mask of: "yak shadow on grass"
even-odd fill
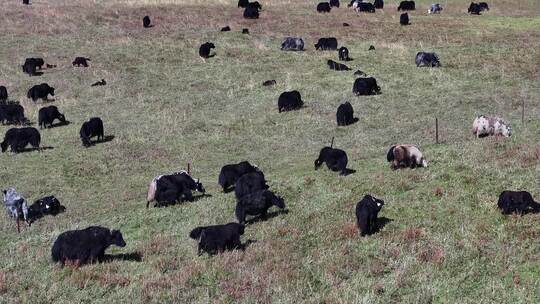
[[[64,126],[66,126],[72,123],[70,121],[66,121],[64,122],[59,122],[52,124],[49,126],[45,127],[45,129],[50,129],[59,127]]]
[[[105,254],[102,263],[107,263],[112,262],[117,260],[120,261],[126,261],[141,262],[142,260],[142,255],[138,252],[133,252],[131,253],[111,254]]]
[[[193,203],[198,201],[204,198],[208,197],[212,197],[212,195],[210,194],[208,194],[204,193],[206,194],[196,195],[198,196],[193,196],[193,198],[191,201],[185,200],[180,200],[176,202],[162,203],[160,204],[156,203],[155,202],[154,207],[159,208],[166,207],[183,204],[186,203]]]
[[[14,153],[15,154],[22,153],[26,153],[35,151],[39,151],[40,152],[44,150],[50,150],[55,148],[51,146],[45,146],[43,147],[34,147],[24,148],[20,150],[19,151]]]
[[[282,214],[288,214],[290,210],[286,209],[282,209],[284,210],[280,210],[267,213],[266,217],[265,217],[261,215],[254,217],[248,220],[246,220],[246,225],[250,225],[259,222],[263,222],[276,217]]]
[[[370,235],[375,234],[380,232],[381,229],[389,223],[393,221],[393,219],[391,219],[384,217],[378,217],[376,221],[376,224],[372,232],[367,235]]]
[[[109,142],[113,140],[114,140],[115,136],[113,135],[106,135],[102,140],[98,140],[92,141],[89,143],[91,144],[86,147],[90,147],[95,145],[98,144]]]
[[[356,172],[356,170],[350,169],[345,169],[345,174],[342,176],[347,176],[353,174],[357,173]]]

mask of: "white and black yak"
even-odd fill
[[[64,114],[60,113],[57,107],[55,106],[50,106],[42,108],[41,108],[38,113],[38,119],[40,128],[46,128],[47,126],[52,129],[53,125],[53,120],[58,119],[63,125],[67,122],[65,118]]]
[[[361,236],[369,235],[373,233],[377,227],[377,217],[379,212],[384,205],[384,201],[376,198],[370,195],[365,195],[362,200],[357,203],[355,212],[357,220],[357,226],[359,229]]]
[[[326,2],[321,2],[317,5],[316,9],[318,13],[328,13],[332,10],[331,9],[330,3]]]
[[[246,195],[262,190],[268,189],[269,187],[266,182],[265,177],[263,172],[259,171],[254,171],[256,172],[247,173],[243,175],[236,181],[234,190],[236,199],[239,200]]]
[[[354,123],[359,120],[358,119],[354,117],[354,111],[352,106],[349,102],[345,102],[338,107],[336,114],[337,125],[340,126],[346,126]]]
[[[355,9],[356,12],[362,12],[375,13],[375,7],[373,4],[366,2],[357,2]],[[352,6],[354,7],[354,5]]]
[[[17,153],[22,152],[29,143],[34,149],[39,150],[41,139],[40,134],[38,130],[32,127],[25,127],[23,128],[12,128],[7,131],[4,138],[3,142],[0,144],[2,152],[6,151],[9,146],[12,152]]]
[[[268,190],[259,190],[245,195],[238,200],[236,205],[235,214],[238,221],[243,225],[246,221],[246,216],[248,215],[255,216],[259,215],[262,219],[266,219],[268,210],[270,207],[275,206],[281,209],[285,208],[284,200],[273,192]]]
[[[83,123],[80,130],[79,135],[80,133],[80,138],[84,147],[88,147],[92,145],[91,138],[93,137],[97,137],[97,141],[104,140],[104,132],[103,121],[98,117],[94,117],[89,119],[89,121]]]
[[[304,49],[304,42],[302,38],[296,37],[286,37],[284,41],[282,42],[281,46],[281,50],[288,51],[303,51]]]
[[[28,122],[27,118],[25,118],[24,113],[24,109],[21,105],[17,104],[0,104],[0,123],[5,124],[22,124]]]
[[[440,4],[436,3],[438,4],[431,4],[430,8],[428,10],[428,14],[440,14],[440,13],[443,9],[443,8]]]
[[[240,238],[244,233],[245,227],[243,224],[235,223],[229,223],[224,225],[202,226],[194,229],[190,232],[189,237],[198,241],[198,255],[200,256],[205,252],[211,255],[224,252],[226,250],[242,249],[242,244]]]
[[[77,266],[89,263],[104,261],[105,251],[109,246],[114,245],[125,248],[126,244],[120,231],[97,226],[91,226],[85,229],[67,231],[60,234],[54,243],[51,252],[52,260],[63,265],[67,262],[70,262]]]
[[[145,28],[149,28],[153,26],[152,24],[151,26],[151,20],[149,16],[144,16],[143,19],[143,27]]]
[[[417,67],[439,67],[441,66],[440,62],[439,57],[436,53],[432,52],[418,52],[415,58],[415,62]]]
[[[21,217],[29,226],[31,224],[30,220],[27,200],[19,193],[13,188],[9,188],[5,190],[2,190],[4,205],[9,216],[15,219],[18,233],[20,230],[20,221]]]
[[[413,1],[401,1],[398,7],[398,11],[405,10],[415,10],[415,2]]]
[[[378,85],[376,79],[373,77],[362,77],[356,79],[353,85],[353,93],[358,96],[359,95],[373,95],[380,94],[381,90],[381,89]]]
[[[82,57],[76,57],[72,63],[73,66],[81,67],[79,66],[87,67],[89,66],[87,62],[92,60],[90,58]]]
[[[42,217],[46,215],[51,215],[55,216],[63,212],[66,210],[65,206],[62,206],[60,202],[56,197],[52,196],[48,196],[37,200],[31,205],[29,206],[28,211],[28,217],[30,222],[33,222]]]
[[[101,79],[101,81],[98,81],[92,84],[91,87],[100,86],[104,86],[108,83],[104,80],[106,79]]]
[[[48,95],[54,96],[55,94],[55,90],[52,86],[51,88],[47,83],[41,83],[43,84],[36,85],[30,88],[27,93],[27,98],[31,99],[35,102],[39,99],[41,99],[45,101],[48,100]]]
[[[215,54],[210,55],[211,49],[212,49],[216,48],[214,44],[209,42],[206,42],[200,46],[199,49],[199,56],[204,59],[207,59],[215,56]]]
[[[508,214],[515,213],[521,215],[528,212],[532,212],[536,213],[540,212],[540,204],[534,201],[533,197],[529,192],[525,191],[503,191],[500,195],[498,201],[498,207],[503,214]]]
[[[221,169],[218,180],[219,185],[223,188],[223,192],[227,192],[231,190],[230,187],[235,186],[236,182],[241,176],[245,174],[254,172],[259,171],[259,168],[255,165],[250,164],[248,161],[243,161],[236,164],[230,164],[224,165]]]
[[[427,167],[428,163],[424,157],[422,153],[417,146],[408,144],[402,144],[398,145],[395,145],[390,148],[387,154],[387,161],[391,163],[391,168],[395,170],[395,169],[407,167],[413,168],[418,167]]]
[[[334,37],[327,37],[323,38],[319,38],[317,43],[314,45],[317,51],[318,50],[337,50],[338,44],[337,39]]]
[[[338,71],[347,71],[351,70],[348,66],[334,61],[332,60],[327,60],[327,64],[330,69]]]
[[[318,170],[323,163],[326,163],[326,166],[332,171],[336,172],[340,171],[340,175],[346,175],[349,173],[347,167],[348,162],[348,158],[346,152],[340,149],[332,148],[333,144],[333,139],[330,147],[323,147],[320,151],[318,158],[315,160],[314,164],[315,170]]]
[[[476,117],[473,123],[473,127],[472,131],[474,135],[478,138],[488,136],[499,136],[510,137],[512,134],[512,128],[505,122],[501,118],[494,116],[487,116],[481,115]]]
[[[160,175],[156,177],[151,181],[147,195],[147,202],[146,207],[148,208],[151,201],[156,201],[155,207],[183,201],[193,201],[193,196],[192,191],[196,191],[204,194],[205,190],[203,185],[199,180],[191,177],[186,171],[183,170],[165,175]]]
[[[339,60],[344,61],[349,61],[353,60],[349,57],[349,50],[345,47],[343,46],[339,48],[338,53]]]
[[[302,108],[303,104],[300,93],[298,91],[294,90],[292,91],[286,91],[281,94],[280,95],[278,99],[278,112],[297,110],[301,108]]]

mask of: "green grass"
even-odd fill
[[[56,195],[68,209],[58,217],[45,217],[17,234],[12,219],[0,217],[0,303],[267,303],[534,303],[540,301],[540,255],[538,215],[502,217],[496,208],[497,195],[505,189],[526,189],[540,201],[540,76],[538,68],[540,53],[539,4],[534,1],[493,1],[491,11],[481,16],[466,16],[467,0],[451,1],[440,16],[425,16],[428,1],[418,1],[419,11],[411,13],[411,27],[399,27],[395,0],[375,15],[356,14],[344,7],[325,16],[314,13],[315,2],[277,1],[268,4],[259,21],[244,21],[235,3],[211,5],[201,1],[187,1],[183,4],[162,4],[158,1],[61,1],[50,3],[36,0],[30,8],[11,3],[4,5],[6,18],[0,21],[4,34],[0,48],[0,85],[6,85],[12,98],[19,100],[34,123],[40,107],[25,98],[28,87],[45,81],[56,88],[55,104],[73,124],[41,132],[43,145],[55,148],[41,152],[0,155],[0,187],[14,186],[31,201],[46,195]],[[263,169],[272,189],[284,197],[290,213],[248,226],[243,240],[257,240],[243,252],[233,252],[213,257],[196,256],[196,243],[187,236],[193,227],[234,221],[234,194],[223,194],[216,182],[222,165],[248,159]],[[54,266],[49,251],[58,233],[95,224],[121,230],[128,245],[124,248],[111,247],[108,253],[141,253],[142,261],[118,261],[75,268]],[[155,175],[184,168],[191,161],[195,177],[200,177],[211,197],[166,208],[144,208],[148,183]],[[350,66],[375,76],[382,88],[381,96],[359,97],[352,96],[353,73],[329,71],[324,61],[337,58],[337,53],[313,51],[317,37],[334,36],[352,52]],[[368,192],[387,202],[379,215],[390,220],[379,233],[362,239],[355,228],[354,206]],[[388,147],[395,143],[418,143],[431,165],[426,169],[391,171],[385,158]],[[313,171],[313,160],[333,136],[338,147],[347,151],[354,174],[343,178],[325,169]],[[515,134],[509,139],[475,139],[470,130],[476,114],[499,114],[512,125]],[[106,135],[115,135],[114,141],[84,149],[77,135],[82,122],[93,116],[103,117]],[[278,114],[276,103],[280,92],[299,89],[307,107],[299,111]],[[19,66],[29,56],[39,56],[58,66],[39,77],[23,76]],[[351,101],[360,122],[345,128],[336,128],[335,109],[343,101]],[[442,57],[442,69],[415,68],[414,55],[421,50],[434,50]],[[278,51],[283,36],[304,36],[308,51],[296,54]],[[204,62],[198,58],[197,47],[206,40],[216,43],[217,56]],[[69,65],[76,55],[92,58],[90,69],[74,68]],[[143,31],[140,20],[147,13],[155,20],[157,27]],[[434,118],[439,117],[441,144],[434,144]],[[106,87],[90,88],[90,83],[106,78]],[[260,86],[267,79],[278,80],[273,89]],[[526,103],[526,122],[521,124],[521,101]],[[217,29],[230,24],[234,32],[220,34]],[[239,34],[242,27],[250,28],[251,36]],[[366,51],[372,43],[377,50]],[[10,127],[0,126],[2,134]]]

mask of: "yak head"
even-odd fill
[[[366,197],[371,200],[375,207],[376,207],[377,211],[380,211],[384,205],[384,201],[380,199],[378,199],[368,194]]]
[[[205,189],[203,185],[200,181],[199,179],[195,179],[196,188],[196,192],[197,191],[204,194],[205,193]]]
[[[2,153],[3,151],[4,153],[7,149],[8,145],[6,141],[2,141],[4,142],[0,143]]]
[[[120,231],[118,230],[112,230],[110,236],[110,244],[112,244],[121,247],[125,247],[126,245],[126,244]]]

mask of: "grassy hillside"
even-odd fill
[[[469,0],[443,1],[442,15],[425,15],[429,1],[416,1],[418,10],[410,13],[412,26],[400,27],[396,0],[387,0],[385,9],[374,14],[357,14],[345,6],[325,15],[315,13],[316,1],[264,1],[260,20],[244,20],[234,1],[123,0],[119,1],[35,1],[30,7],[11,0],[2,5],[0,56],[0,85],[6,85],[12,98],[20,101],[35,127],[40,104],[26,99],[27,88],[45,81],[57,89],[54,103],[73,124],[41,131],[43,145],[54,147],[41,152],[0,154],[0,188],[14,186],[30,200],[53,194],[67,207],[67,212],[56,217],[45,217],[17,234],[13,221],[6,216],[0,217],[0,303],[441,303],[540,303],[540,215],[503,217],[495,207],[499,193],[506,189],[527,189],[540,201],[540,4],[533,0],[491,0],[491,10],[481,16],[466,15]],[[272,188],[285,198],[289,213],[247,226],[243,241],[256,240],[245,251],[198,257],[195,242],[187,237],[193,227],[234,221],[235,195],[222,193],[216,181],[222,165],[243,160],[254,162],[263,170]],[[51,244],[62,231],[100,225],[121,230],[128,245],[124,248],[112,247],[107,253],[142,257],[75,268],[51,264]],[[165,208],[144,208],[148,184],[155,175],[184,168],[191,161],[194,176],[201,178],[210,197]],[[352,92],[353,72],[335,72],[326,68],[326,59],[337,59],[337,52],[318,52],[312,47],[318,38],[333,36],[349,49],[354,60],[347,65],[375,76],[383,90],[379,96],[355,97]],[[362,239],[356,231],[354,212],[355,204],[368,192],[387,202],[380,214],[386,223],[377,234]],[[431,165],[426,169],[392,171],[386,161],[386,150],[394,143],[418,143]],[[336,146],[347,151],[354,174],[343,178],[325,168],[314,172],[313,163],[319,151],[334,136]],[[470,130],[476,114],[498,114],[511,124],[515,135],[507,139],[475,139]],[[83,149],[78,134],[81,123],[93,116],[101,116],[112,141]],[[276,101],[281,91],[299,89],[307,107],[299,111],[278,114]],[[26,57],[39,57],[59,66],[33,78],[22,73],[20,66]],[[335,110],[343,101],[351,101],[360,122],[348,127],[336,127]],[[415,68],[415,52],[432,50],[441,55],[442,69]],[[284,36],[302,36],[308,51],[298,53],[278,51]],[[207,41],[215,42],[217,56],[204,62],[197,55],[198,45]],[[77,56],[91,57],[90,68],[73,68],[70,62]],[[150,14],[156,27],[143,30],[141,18]],[[441,143],[435,144],[435,118],[439,118]],[[273,89],[260,86],[268,78],[278,81]],[[109,82],[105,87],[89,87],[102,77]],[[219,28],[229,24],[234,31],[220,34]],[[521,122],[521,102],[526,104],[525,122]],[[239,33],[243,27],[250,28],[250,36]],[[10,126],[0,126],[2,136]]]

